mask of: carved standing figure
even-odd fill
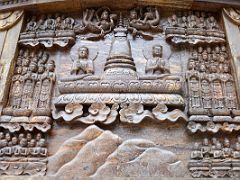
[[[16,74],[13,76],[12,81],[12,86],[10,92],[10,104],[13,109],[17,109],[20,108],[21,104],[22,87],[23,83],[21,74],[22,72],[22,67],[20,66],[21,67],[16,67]]]
[[[230,109],[235,109],[237,108],[236,101],[235,89],[233,83],[231,81],[227,81],[225,85],[225,103],[227,108]]]
[[[223,99],[223,92],[221,82],[219,80],[215,80],[212,84],[213,84],[213,105],[215,109],[220,109],[224,108]]]
[[[52,92],[53,84],[55,81],[55,75],[54,71],[55,69],[55,65],[54,61],[50,60],[46,65],[46,72],[42,75],[41,82],[41,91],[39,97],[38,108],[46,108],[48,109],[50,105],[50,101]]]
[[[194,76],[190,78],[189,85],[190,86],[189,89],[191,105],[192,108],[199,108],[201,107],[200,94],[200,87],[199,82],[196,77],[195,78]]]
[[[209,83],[207,80],[202,80],[201,86],[202,88],[201,87],[202,91],[202,100],[203,108],[208,109],[212,108],[211,101],[211,91]]]

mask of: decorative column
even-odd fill
[[[1,111],[5,103],[6,104],[8,96],[8,91],[10,83],[9,84],[8,78],[11,77],[11,73],[13,73],[14,63],[14,58],[16,57],[17,53],[17,44],[20,32],[22,27],[23,21],[23,11],[14,11],[12,12],[6,12],[0,13],[0,88],[0,109]]]
[[[240,93],[240,48],[239,44],[240,38],[240,10],[235,9],[231,8],[224,8],[223,11],[223,19],[226,32],[227,39],[229,43],[229,47],[232,55],[233,61],[233,70],[237,73],[234,73],[238,76],[236,77],[238,94]]]

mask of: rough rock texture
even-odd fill
[[[121,138],[109,131],[104,131],[93,125],[89,127],[80,134],[64,142],[55,155],[54,155],[49,158],[48,168],[48,175],[52,175],[59,179],[102,179],[102,176],[108,177],[141,177],[166,176],[168,177],[183,176],[185,172],[182,162],[178,160],[176,155],[170,151],[164,150],[156,146],[152,141],[143,139],[132,139],[122,142]]]

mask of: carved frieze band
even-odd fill
[[[216,19],[213,14],[204,12],[196,11],[186,11],[184,12],[178,12],[177,14],[173,14],[172,16],[168,18],[168,21],[165,32],[166,36],[166,39],[170,40],[171,42],[175,44],[184,43],[194,44],[205,43],[221,43],[225,42],[225,35],[223,31],[221,29]]]
[[[194,144],[194,148],[191,154],[191,159],[188,165],[188,167],[193,177],[200,178],[208,177],[217,178],[229,177],[236,178],[240,176],[239,165],[240,167],[240,136],[238,136],[237,139],[232,142],[230,140],[226,138],[223,140],[213,137],[210,142],[209,138],[204,138],[202,143],[196,143]]]
[[[45,175],[46,171],[47,156],[46,139],[42,133],[38,133],[34,136],[33,133],[25,131],[25,133],[11,133],[4,131],[0,131],[0,174],[3,175]]]

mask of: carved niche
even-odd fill
[[[204,46],[198,46],[192,50],[192,54],[188,62],[188,69],[187,76],[189,100],[189,116],[190,114],[188,129],[192,132],[201,131],[203,132],[208,131],[216,133],[220,130],[232,132],[234,130],[239,130],[239,125],[240,121],[239,117],[240,113],[238,99],[236,92],[235,84],[234,78],[232,74],[231,62],[225,44],[217,44],[217,45],[202,47]]]
[[[3,109],[1,118],[0,119],[0,127],[8,128],[12,131],[19,131],[22,126],[27,130],[32,130],[34,127],[44,132],[48,131],[51,127],[51,99],[53,91],[53,87],[55,82],[55,62],[51,59],[49,59],[49,54],[45,51],[41,50],[37,51],[24,48],[19,50],[19,54],[17,60],[14,75],[13,75],[10,89],[8,102],[5,108]]]

